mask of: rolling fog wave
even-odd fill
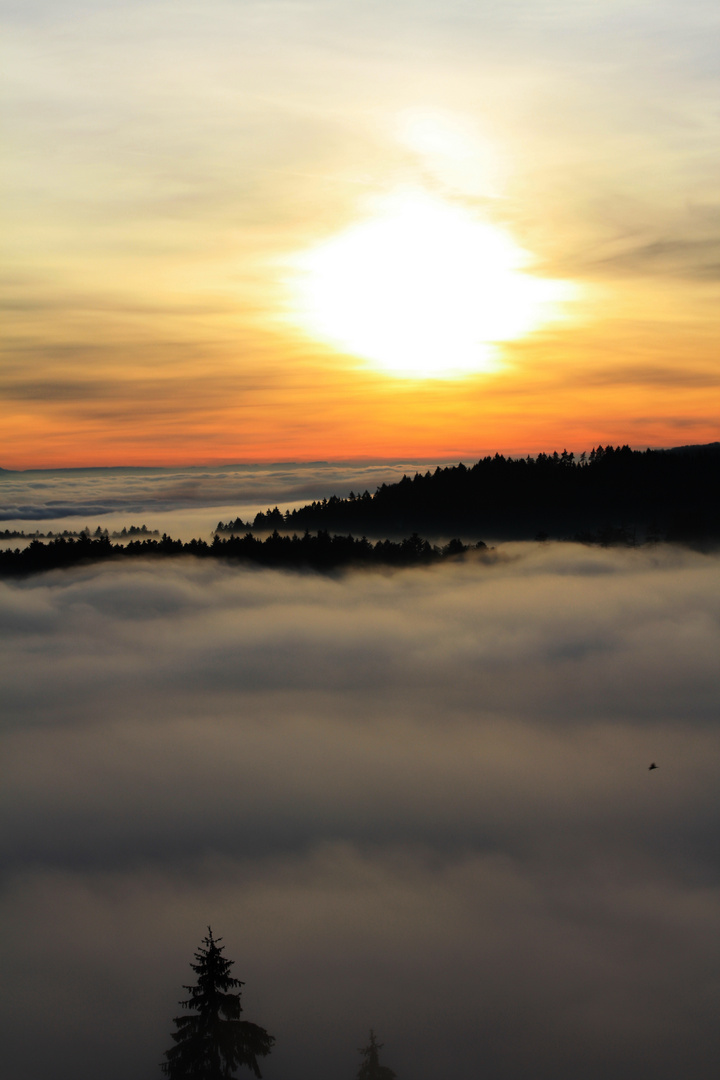
[[[223,937],[244,987],[245,1015],[277,1036],[277,1048],[263,1066],[265,1078],[352,1077],[369,1026],[385,1041],[384,1060],[403,1078],[601,1078],[705,1076],[714,1057],[720,948],[719,784],[720,559],[670,547],[625,551],[517,543],[503,547],[494,563],[463,562],[420,570],[323,576],[242,569],[188,560],[79,568],[0,585],[3,720],[2,917],[15,931],[5,950],[4,1045],[10,1080],[52,1075],[57,1080],[143,1080],[157,1075],[192,953],[209,921]]]

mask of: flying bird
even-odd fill
[[[652,762],[649,767],[649,770],[657,769],[658,767],[655,762]]]

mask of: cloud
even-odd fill
[[[715,280],[720,278],[720,237],[714,236],[699,238],[681,235],[673,238],[659,238],[630,246],[617,253],[603,257],[591,265],[608,269],[616,274],[623,271],[638,274],[661,274],[673,277],[698,278],[704,280]]]
[[[346,495],[350,490],[374,492],[380,483],[397,481],[405,474],[429,468],[428,462],[332,463],[320,461],[177,468],[94,468],[84,469],[7,471],[0,482],[0,520],[48,520],[72,517],[94,517],[108,513],[159,514],[182,508],[213,507],[214,519],[210,527],[217,523],[217,513],[234,510],[232,515],[254,513],[275,503],[303,503],[335,494]]]
[[[658,364],[636,365],[626,364],[621,367],[614,365],[590,367],[586,368],[579,379],[584,385],[597,386],[619,385],[664,386],[677,388],[692,387],[717,387],[720,383],[720,373],[715,369],[691,368],[687,367],[675,368],[668,364]],[[663,422],[670,427],[683,423],[683,418],[670,416],[663,418]],[[637,421],[643,419],[636,416],[632,420]]]
[[[503,1077],[637,1077],[639,1064],[661,1079],[704,1075],[714,1050],[720,883],[717,861],[720,603],[717,557],[661,547],[652,552],[613,552],[555,544],[505,546],[493,564],[469,562],[420,572],[292,575],[186,561],[74,569],[0,587],[0,639],[4,656],[3,786],[7,809],[0,822],[5,881],[0,913],[13,932],[3,955],[9,997],[2,1013],[9,1080],[50,1073],[59,1080],[150,1078],[166,1045],[191,956],[208,921],[224,937],[245,986],[245,1012],[279,1038],[264,1075],[327,1078],[353,1074],[369,1026],[386,1042],[385,1059],[401,1076]]]

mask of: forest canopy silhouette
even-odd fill
[[[415,534],[398,542],[388,539],[372,543],[365,537],[358,539],[351,536],[331,535],[324,531],[288,536],[275,532],[263,540],[249,533],[241,537],[231,536],[224,539],[216,535],[211,544],[197,538],[185,543],[165,535],[158,541],[150,539],[132,541],[126,544],[112,544],[108,536],[70,538],[60,537],[47,544],[35,539],[26,548],[0,551],[0,576],[21,575],[97,561],[126,560],[135,557],[162,557],[188,555],[206,559],[218,558],[252,563],[270,567],[327,571],[352,566],[403,566],[426,565],[462,554],[472,549],[457,538],[440,548]],[[485,551],[486,545],[481,541],[472,546],[475,551]]]
[[[328,571],[355,566],[405,566],[426,565],[487,548],[485,539],[555,539],[607,545],[631,545],[661,541],[715,544],[720,538],[720,442],[703,446],[639,452],[624,447],[599,447],[577,458],[566,451],[516,459],[499,455],[485,457],[471,467],[460,464],[404,477],[396,483],[379,485],[374,495],[350,493],[346,499],[334,496],[282,513],[278,507],[256,515],[252,525],[240,519],[218,523],[211,543],[199,538],[184,543],[165,534],[157,541],[145,526],[133,527],[111,537],[106,530],[57,535],[45,544],[38,535],[24,548],[0,550],[0,576],[20,575],[101,560],[186,555],[248,562],[265,566]],[[454,536],[449,542],[432,543],[420,533],[434,537]]]
[[[403,477],[398,483],[380,485],[374,495],[352,493],[346,498],[331,497],[282,514],[276,507],[254,517],[254,531],[277,529],[344,530],[372,535],[401,535],[413,532],[513,539],[555,538],[607,543],[652,539],[691,541],[720,538],[720,442],[706,445],[668,450],[635,451],[627,447],[600,446],[578,457],[567,451],[516,458],[500,455],[486,456],[471,467],[460,464]],[[217,530],[230,532],[236,523],[220,523]]]

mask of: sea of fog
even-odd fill
[[[268,1028],[278,1043],[262,1067],[265,1080],[353,1080],[371,1026],[385,1045],[381,1058],[403,1080],[638,1080],[706,1080],[717,1065],[720,978],[720,557],[677,548],[606,550],[566,544],[507,544],[487,557],[416,570],[294,574],[184,559],[81,567],[0,583],[2,740],[0,1042],[4,1080],[152,1080],[170,1039],[192,956],[209,924],[223,939],[243,987],[244,1017]],[[29,474],[8,474],[24,507],[100,505],[127,498],[118,525],[140,518],[161,529],[178,507],[152,510],[147,491],[161,491],[155,476],[100,477],[89,472],[28,495]],[[283,502],[264,479],[256,504]],[[346,487],[373,486],[348,475]],[[206,505],[210,530],[219,506]]]
[[[277,504],[283,509],[299,507],[314,499],[369,490],[372,494],[381,483],[395,482],[404,475],[435,468],[435,462],[354,463],[321,462],[174,468],[106,468],[10,471],[0,470],[0,530],[53,531],[105,528],[112,532],[130,524],[144,524],[186,541],[194,537],[209,538],[218,521],[237,517],[252,520],[255,514]]]

